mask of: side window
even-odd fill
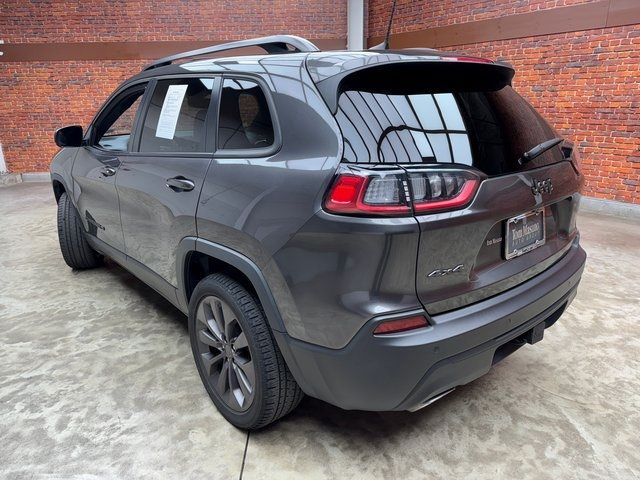
[[[205,123],[210,102],[214,78],[186,78],[181,79],[159,80],[156,85],[144,121],[139,151],[156,153],[167,152],[206,152],[205,142],[206,138]]]
[[[93,144],[105,150],[123,152],[128,150],[135,119],[146,85],[146,84],[133,87],[120,95],[105,109],[104,113],[98,120],[95,125],[95,133]]]
[[[218,132],[218,149],[253,149],[269,147],[274,144],[274,130],[271,116],[265,96],[260,86],[255,81],[226,78],[223,83],[220,104],[220,112]]]

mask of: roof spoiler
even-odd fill
[[[168,56],[159,59],[147,65],[142,69],[145,71],[164,66],[169,65],[178,60],[197,57],[224,51],[249,47],[259,47],[265,50],[269,54],[295,53],[302,52],[316,52],[320,50],[315,44],[308,40],[297,36],[289,35],[274,35],[219,44]]]
[[[417,60],[413,61],[391,61],[359,66],[316,82],[316,86],[333,114],[337,112],[339,94],[347,90],[359,90],[371,92],[383,92],[392,94],[430,93],[476,91],[496,91],[510,84],[515,73],[512,66],[502,63],[463,57],[461,59],[447,58],[434,61]]]

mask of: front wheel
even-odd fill
[[[192,350],[197,368],[206,390],[222,415],[232,424],[242,429],[259,429],[286,415],[297,406],[303,395],[286,365],[273,337],[264,314],[258,302],[240,283],[223,274],[213,274],[203,279],[194,290],[189,307],[189,330]]]
[[[93,268],[99,266],[101,262],[101,256],[94,250],[91,247],[84,236],[83,226],[79,215],[77,211],[66,193],[63,193],[59,199],[58,203],[57,220],[57,226],[60,248],[64,259],[68,266],[74,269],[84,269]]]

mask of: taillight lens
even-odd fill
[[[337,178],[328,193],[325,203],[325,208],[331,212],[345,214],[399,215],[407,214],[411,212],[402,178],[398,175],[394,174],[364,176],[349,174],[341,174]]]
[[[405,331],[412,330],[429,326],[429,324],[424,316],[420,315],[410,317],[385,321],[382,322],[377,325],[373,332],[374,335],[380,335],[404,332]]]
[[[418,213],[431,212],[462,208],[468,205],[474,197],[480,182],[479,178],[474,174],[466,170],[454,171],[434,171],[410,173],[409,178],[412,189],[414,210]]]
[[[472,200],[480,183],[480,178],[475,174],[467,170],[454,170],[434,169],[398,173],[398,170],[384,173],[365,171],[361,174],[349,173],[342,173],[337,176],[326,197],[324,206],[327,211],[340,214],[398,216],[406,216],[414,213],[429,213],[462,208],[468,205]]]

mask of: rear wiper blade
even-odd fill
[[[414,131],[424,133],[429,133],[428,129],[419,128],[415,127],[411,127],[407,125],[400,125],[396,126],[390,126],[384,129],[378,139],[377,144],[377,156],[379,164],[381,160],[380,157],[383,140],[392,132],[405,131]]]
[[[526,152],[518,160],[518,165],[524,165],[560,143],[564,140],[561,138],[557,137],[552,139],[545,141],[537,145]]]

